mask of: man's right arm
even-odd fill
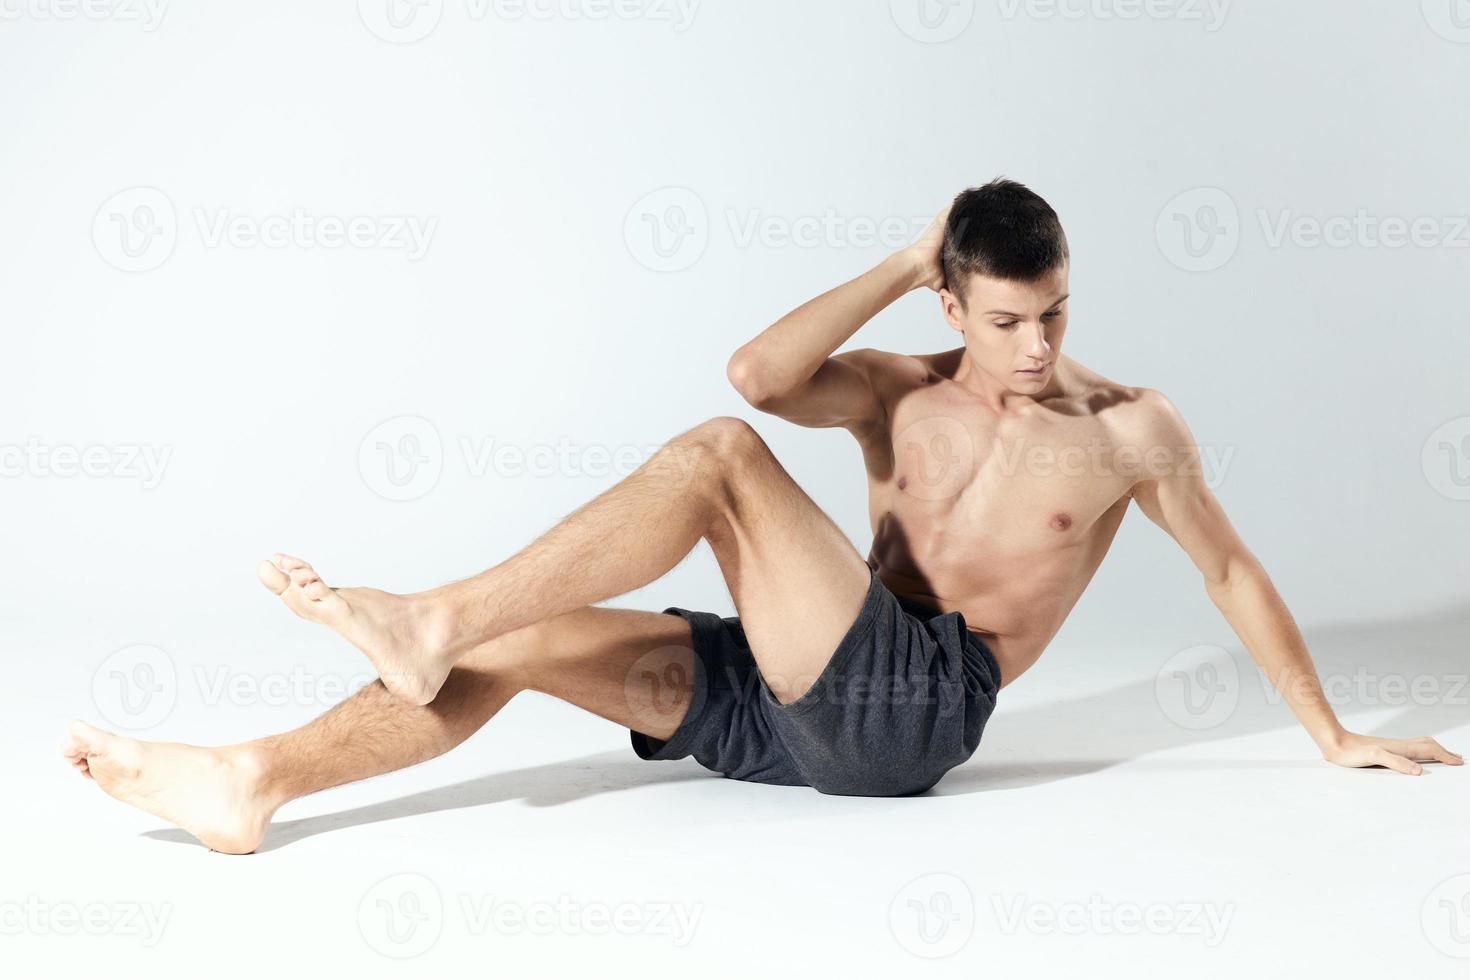
[[[751,406],[807,427],[843,426],[857,432],[881,421],[883,408],[873,384],[874,352],[865,348],[833,356],[833,352],[876,314],[909,291],[925,286],[936,289],[942,285],[939,256],[948,209],[939,215],[915,244],[895,253],[864,274],[814,298],[781,318],[733,354],[726,369],[730,381]]]

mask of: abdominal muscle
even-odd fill
[[[945,612],[959,611],[963,616],[968,630],[987,646],[1000,664],[1003,688],[1036,662],[1058,630],[1093,576],[1126,510],[1126,500],[1087,528],[1073,528],[1077,534],[1068,541],[1011,555],[1000,542],[977,540],[968,535],[927,535],[919,528],[905,529],[892,512],[886,512],[877,522],[867,564],[892,593]]]

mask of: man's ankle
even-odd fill
[[[296,786],[292,785],[286,768],[279,765],[280,753],[273,740],[268,738],[231,746],[227,750],[227,758],[248,795],[266,802],[273,810],[301,794]]]

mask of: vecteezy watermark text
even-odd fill
[[[1009,21],[1021,16],[1039,20],[1051,19],[1108,21],[1167,20],[1202,24],[1205,32],[1212,33],[1223,27],[1231,5],[1231,0],[996,0],[1002,16]]]
[[[386,877],[366,890],[358,905],[358,930],[368,946],[386,958],[405,959],[422,955],[436,944],[453,912],[457,912],[461,927],[467,935],[534,936],[647,936],[667,941],[679,949],[692,942],[704,911],[702,903],[663,901],[609,901],[580,899],[563,893],[553,898],[527,900],[461,892],[447,902],[437,883],[423,874],[407,872]]]
[[[504,23],[556,21],[566,23],[576,22],[631,21],[669,25],[675,33],[682,33],[692,26],[700,0],[464,0],[462,14],[468,20],[477,24],[492,17]],[[358,0],[358,13],[363,25],[376,37],[392,44],[409,44],[422,40],[434,32],[443,18],[446,0]]]
[[[66,21],[85,20],[97,22],[110,21],[125,23],[137,23],[144,32],[154,32],[162,22],[170,0],[0,0],[0,21]]]
[[[173,903],[46,901],[36,895],[29,895],[24,900],[0,901],[0,936],[75,936],[81,934],[93,936],[115,936],[140,939],[144,948],[153,948],[160,941],[172,914]]]
[[[1260,206],[1253,211],[1263,244],[1269,249],[1396,249],[1407,248],[1457,250],[1470,248],[1470,214],[1386,214],[1364,207],[1336,213],[1308,214],[1291,207],[1273,210]],[[1233,258],[1242,243],[1246,224],[1233,197],[1220,187],[1197,187],[1176,195],[1162,208],[1155,222],[1155,238],[1162,255],[1176,267],[1193,272],[1207,272],[1221,268]]]
[[[196,242],[205,249],[371,250],[402,253],[410,262],[426,256],[438,227],[438,216],[362,213],[346,215],[297,207],[262,214],[225,207],[209,208],[196,206],[189,211]],[[159,188],[139,186],[122,190],[104,201],[93,216],[92,239],[98,254],[111,266],[125,272],[143,272],[158,268],[173,254],[181,234],[181,223],[172,199]]]
[[[454,444],[465,472],[476,478],[491,476],[504,479],[564,477],[597,479],[626,477],[655,454],[662,445],[578,443],[564,437],[553,443],[518,443],[487,436],[460,435]],[[404,415],[385,420],[366,434],[359,447],[358,464],[363,483],[384,499],[401,502],[422,498],[436,487],[446,463],[445,443],[434,423],[420,416]]]
[[[0,444],[0,478],[70,479],[77,478],[137,480],[144,490],[154,489],[161,483],[173,451],[172,445],[128,444],[48,444],[32,436],[22,444]]]

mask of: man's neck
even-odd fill
[[[959,363],[952,376],[953,381],[973,394],[999,417],[1014,417],[1039,404],[1064,394],[1064,386],[1061,380],[1063,365],[1060,355],[1043,388],[1036,393],[1020,393],[1012,391],[995,378],[977,367],[972,360],[967,349],[962,347],[959,351]]]

